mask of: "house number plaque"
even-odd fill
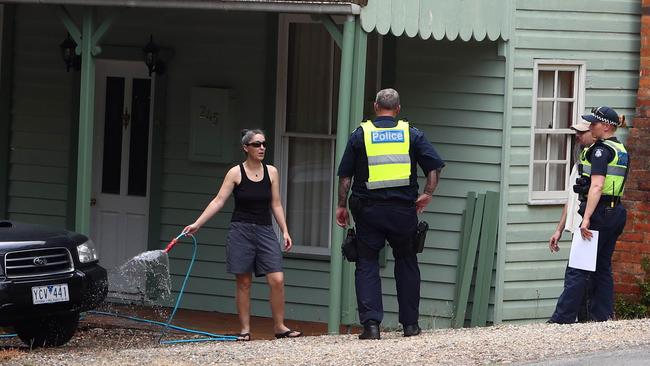
[[[220,163],[231,163],[234,157],[235,148],[234,143],[238,138],[234,124],[229,115],[229,89],[202,87],[193,87],[191,91],[190,108],[190,126],[189,159],[193,161]]]

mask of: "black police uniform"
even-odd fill
[[[431,171],[444,167],[444,163],[422,132],[415,128],[410,128],[410,147],[411,167],[410,184],[406,186],[368,190],[365,183],[369,180],[368,160],[364,143],[363,129],[359,127],[352,133],[338,169],[338,177],[353,177],[352,192],[349,202],[349,207],[355,222],[356,232],[359,248],[359,258],[356,263],[355,284],[360,321],[363,325],[370,320],[380,323],[383,319],[383,309],[379,271],[378,254],[388,240],[392,248],[395,259],[394,273],[399,307],[399,322],[405,325],[417,324],[419,313],[420,287],[420,275],[416,254],[411,245],[411,239],[415,233],[417,225],[417,217],[415,202],[418,196],[417,163],[426,175]],[[395,127],[398,123],[391,117],[379,117],[373,121],[375,126],[381,128]]]
[[[554,313],[551,318],[551,322],[562,323],[574,323],[585,291],[589,292],[589,315],[593,321],[605,321],[613,317],[613,278],[611,268],[611,260],[617,239],[622,232],[626,222],[626,211],[618,199],[610,197],[602,197],[590,218],[589,230],[595,230],[599,232],[596,266],[595,272],[567,267],[565,273],[564,289],[559,299]],[[587,158],[591,164],[591,174],[605,176],[607,172],[607,165],[614,157],[614,152],[601,142],[596,142],[587,154]],[[583,216],[587,201],[582,201],[579,212]],[[611,141],[619,142],[614,136]]]

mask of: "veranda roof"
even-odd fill
[[[116,7],[134,7],[167,8],[204,9],[246,11],[290,12],[299,13],[349,14],[359,14],[361,7],[366,4],[368,0],[322,0],[318,1],[310,0],[3,0],[7,3],[25,3],[59,5],[111,6]]]
[[[376,31],[384,36],[389,32],[396,36],[403,36],[414,37],[418,35],[423,39],[432,38],[438,40],[444,39],[453,40],[459,38],[464,41],[474,40],[481,41],[486,38],[492,41],[499,39],[508,40],[510,24],[510,1],[496,0],[367,0],[367,6],[362,8],[360,17],[363,29],[367,32]]]

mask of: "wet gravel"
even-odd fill
[[[505,364],[556,359],[563,356],[589,353],[602,350],[617,350],[650,344],[650,319],[567,325],[542,324],[502,325],[492,327],[455,330],[451,329],[424,331],[420,336],[404,338],[400,332],[383,332],[380,341],[361,341],[354,335],[308,337],[268,341],[190,343],[174,345],[157,345],[158,332],[140,329],[104,328],[82,325],[74,339],[61,348],[30,350],[21,347],[18,340],[0,340],[0,363],[4,365],[229,365],[407,365],[413,364],[442,365],[464,365]]]

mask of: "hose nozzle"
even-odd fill
[[[167,246],[164,250],[165,253],[169,253],[170,250],[177,244],[178,240],[178,238],[174,238],[176,239],[171,240]]]

